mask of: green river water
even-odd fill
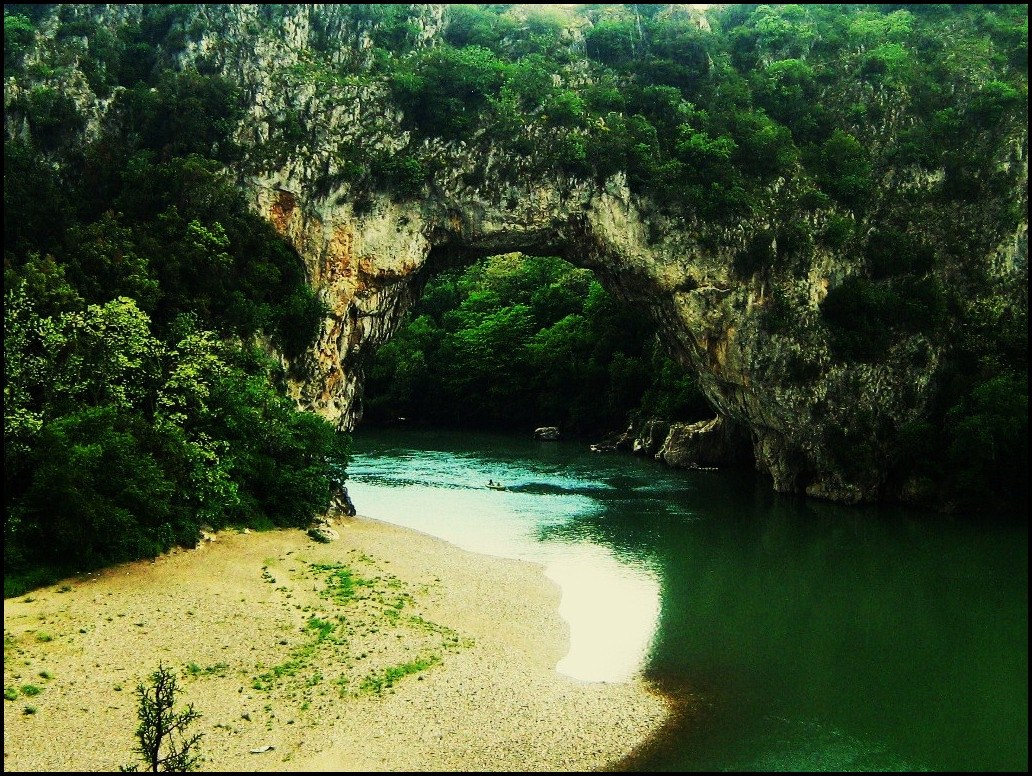
[[[1027,771],[1028,762],[1028,524],[1022,519],[973,520],[887,508],[849,508],[774,494],[766,481],[749,472],[673,470],[659,463],[622,453],[591,453],[585,444],[472,433],[358,429],[346,484],[360,514],[430,533],[472,551],[538,562],[563,591],[560,612],[570,625],[572,646],[556,670],[583,681],[622,681],[641,672],[674,699],[678,712],[654,744],[614,768],[626,771],[885,771],[894,770]],[[501,481],[506,490],[490,490],[488,480]]]

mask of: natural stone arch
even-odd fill
[[[277,186],[258,191],[258,207],[297,248],[305,260],[310,280],[330,309],[314,348],[303,364],[296,365],[306,378],[292,386],[295,397],[305,407],[350,430],[356,422],[354,398],[360,388],[362,352],[385,344],[417,297],[429,276],[442,267],[507,252],[562,256],[574,265],[593,269],[607,287],[626,298],[630,298],[608,265],[598,259],[590,224],[590,212],[598,194],[579,186],[563,192],[556,188],[535,187],[532,191],[507,190],[504,201],[516,207],[486,207],[484,198],[397,203],[386,195],[378,197],[359,214],[348,204],[328,212],[308,213],[298,204],[298,196]]]
[[[773,180],[750,194],[749,214],[737,217],[681,211],[675,216],[659,203],[632,194],[619,173],[603,181],[572,179],[534,149],[517,153],[495,139],[490,126],[480,127],[465,140],[418,137],[402,118],[386,83],[370,77],[327,85],[317,77],[284,79],[285,73],[309,72],[303,55],[317,20],[327,36],[326,56],[347,58],[369,49],[370,29],[351,24],[341,6],[293,6],[272,35],[222,34],[258,27],[259,5],[197,6],[212,31],[186,53],[242,86],[249,107],[237,130],[237,142],[249,152],[235,172],[258,212],[271,220],[303,257],[311,283],[331,309],[312,350],[294,368],[289,388],[299,405],[350,429],[354,425],[363,353],[382,344],[395,329],[435,263],[454,253],[484,255],[515,250],[559,255],[594,272],[608,289],[633,304],[645,304],[675,357],[698,374],[700,386],[718,414],[750,430],[757,468],[771,475],[775,489],[853,503],[900,495],[906,484],[885,487],[902,428],[925,415],[946,341],[922,332],[894,331],[889,351],[873,363],[835,357],[820,306],[830,289],[867,270],[861,240],[844,250],[817,238],[790,250],[791,260],[744,268],[738,260],[756,238],[792,221],[817,236],[833,217],[849,219],[861,234],[875,226],[837,208],[805,205],[812,186],[804,170]],[[1027,282],[1027,218],[1014,227],[982,228],[972,255],[1003,283]],[[346,181],[345,166],[356,146],[373,155],[432,161],[433,173],[415,191],[392,191],[389,180]],[[1027,130],[1001,153],[1022,203],[1027,205]],[[890,169],[884,182],[916,199],[938,186],[936,177]],[[418,13],[418,47],[431,47],[441,38],[444,6],[427,5]],[[283,115],[304,112],[307,134],[294,148],[277,148],[277,127]],[[954,240],[948,218],[929,223],[928,242]],[[970,223],[990,223],[976,202],[961,213]]]
[[[575,156],[548,152],[557,135],[581,149],[609,130],[603,115],[579,126],[540,120],[512,130],[523,114],[473,110],[468,126],[444,132],[403,115],[392,76],[374,67],[376,22],[345,4],[202,4],[177,7],[178,23],[190,33],[161,53],[179,68],[222,78],[242,97],[243,115],[231,130],[231,142],[211,151],[227,161],[228,174],[303,257],[309,280],[330,309],[311,351],[289,367],[289,390],[300,407],[319,413],[346,429],[354,425],[363,353],[386,342],[432,268],[452,255],[484,255],[514,250],[554,254],[593,271],[612,292],[649,310],[673,354],[694,372],[718,415],[749,428],[758,468],[770,474],[776,489],[850,502],[890,498],[928,499],[932,481],[888,482],[907,424],[927,419],[938,370],[963,319],[961,313],[930,325],[886,325],[875,354],[831,347],[832,331],[820,308],[827,295],[852,280],[871,281],[870,238],[880,230],[900,230],[942,256],[922,276],[980,303],[1023,297],[1027,314],[1027,124],[1013,111],[992,138],[980,133],[986,167],[972,173],[903,162],[894,151],[921,119],[905,89],[828,91],[845,113],[841,129],[870,151],[871,177],[864,202],[832,197],[818,170],[800,160],[749,180],[746,201],[706,194],[728,182],[710,179],[691,157],[677,160],[691,174],[651,188],[639,166],[633,195],[615,164],[564,164]],[[75,55],[61,66],[64,95],[76,102],[86,141],[100,137],[122,100],[97,94]],[[411,5],[406,44],[417,53],[443,43],[447,5]],[[116,34],[121,26],[139,24],[145,5],[78,6],[80,13]],[[993,92],[971,79],[956,83],[956,109],[962,112]],[[585,60],[551,75],[573,91],[593,76]],[[679,181],[699,187],[691,197],[656,203],[644,191],[675,192]],[[882,121],[854,124],[851,116],[870,99]],[[417,170],[412,176],[391,176],[406,164]]]
[[[300,196],[277,185],[257,189],[257,205],[304,256],[310,280],[330,309],[314,348],[296,368],[290,391],[302,407],[318,413],[349,431],[359,419],[363,361],[394,333],[430,275],[445,265],[506,252],[561,256],[575,266],[592,270],[606,289],[627,303],[641,306],[649,313],[672,354],[687,368],[699,372],[701,385],[719,416],[748,428],[750,417],[741,413],[758,402],[748,394],[748,378],[739,368],[749,360],[742,350],[742,333],[757,330],[757,321],[742,311],[762,311],[764,289],[740,284],[730,274],[730,262],[706,261],[703,251],[677,231],[659,233],[663,218],[641,213],[627,188],[618,180],[602,185],[558,181],[519,186],[510,183],[493,191],[480,189],[467,196],[441,196],[419,201],[395,201],[387,194],[375,197],[360,213],[349,202],[312,214],[299,204]],[[778,456],[786,448],[776,427],[752,432],[758,449]],[[794,470],[775,483],[787,491],[796,487]],[[774,459],[758,461],[762,468],[775,474]]]

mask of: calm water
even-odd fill
[[[571,649],[556,670],[585,681],[622,681],[641,671],[678,701],[679,712],[659,741],[617,769],[638,771],[677,770],[1028,770],[1028,527],[1011,522],[974,528],[947,517],[886,509],[846,508],[773,494],[762,480],[745,473],[680,471],[624,454],[593,454],[583,445],[479,434],[359,429],[349,473],[348,490],[361,514],[424,531],[474,551],[540,562],[563,591],[561,612],[571,626]],[[487,489],[488,479],[503,482],[505,491]]]

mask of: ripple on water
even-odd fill
[[[899,758],[884,745],[876,742],[863,740],[816,720],[797,720],[767,717],[774,730],[758,742],[759,754],[734,770],[772,772],[909,772],[930,770]]]

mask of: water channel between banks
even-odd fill
[[[358,429],[347,485],[360,514],[429,533],[470,551],[540,563],[562,591],[561,614],[571,627],[571,646],[556,670],[582,681],[623,681],[640,671],[680,702],[682,712],[660,740],[618,770],[1028,770],[1027,524],[1016,520],[981,522],[895,509],[843,507],[774,494],[766,482],[748,472],[680,471],[631,455],[590,453],[586,445],[494,435],[403,429]]]

